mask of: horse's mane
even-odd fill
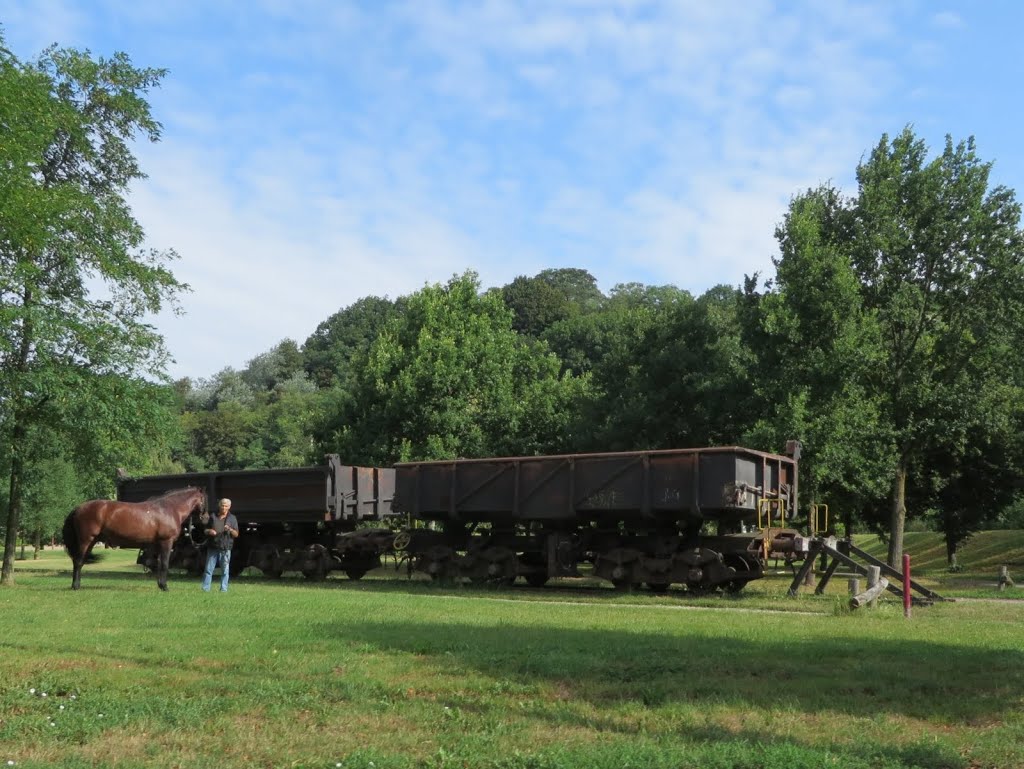
[[[153,501],[158,501],[168,499],[168,498],[193,492],[201,492],[206,493],[201,489],[194,486],[182,488],[168,491],[160,495],[153,498]]]

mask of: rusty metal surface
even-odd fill
[[[391,515],[391,503],[394,490],[394,471],[389,468],[365,468],[342,465],[337,455],[328,455],[323,465],[306,467],[188,473],[117,479],[117,498],[129,501],[140,501],[176,488],[195,486],[205,489],[212,507],[217,499],[225,497],[232,499],[232,511],[241,523],[300,523],[320,521],[346,521],[377,520]]]
[[[795,500],[796,462],[793,458],[734,446],[705,448],[401,463],[396,466],[395,510],[425,519],[506,522],[529,521],[552,522],[674,521],[680,517],[737,520],[749,518],[763,499]]]

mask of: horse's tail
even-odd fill
[[[75,560],[80,554],[80,539],[78,529],[74,521],[77,509],[68,514],[64,522],[62,532],[64,545],[70,557]]]

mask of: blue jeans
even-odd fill
[[[222,574],[220,588],[220,592],[227,592],[229,584],[231,552],[230,550],[224,551],[214,548],[207,549],[207,555],[202,584],[202,591],[210,591],[214,569],[219,565],[222,570]]]

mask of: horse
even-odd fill
[[[82,566],[96,541],[102,541],[112,546],[134,546],[156,545],[157,554],[157,584],[161,590],[166,591],[169,559],[173,544],[181,532],[183,521],[194,512],[207,513],[207,497],[204,490],[194,487],[185,487],[138,503],[101,499],[87,501],[81,504],[66,517],[63,527],[64,545],[73,562],[72,590],[79,590]]]

